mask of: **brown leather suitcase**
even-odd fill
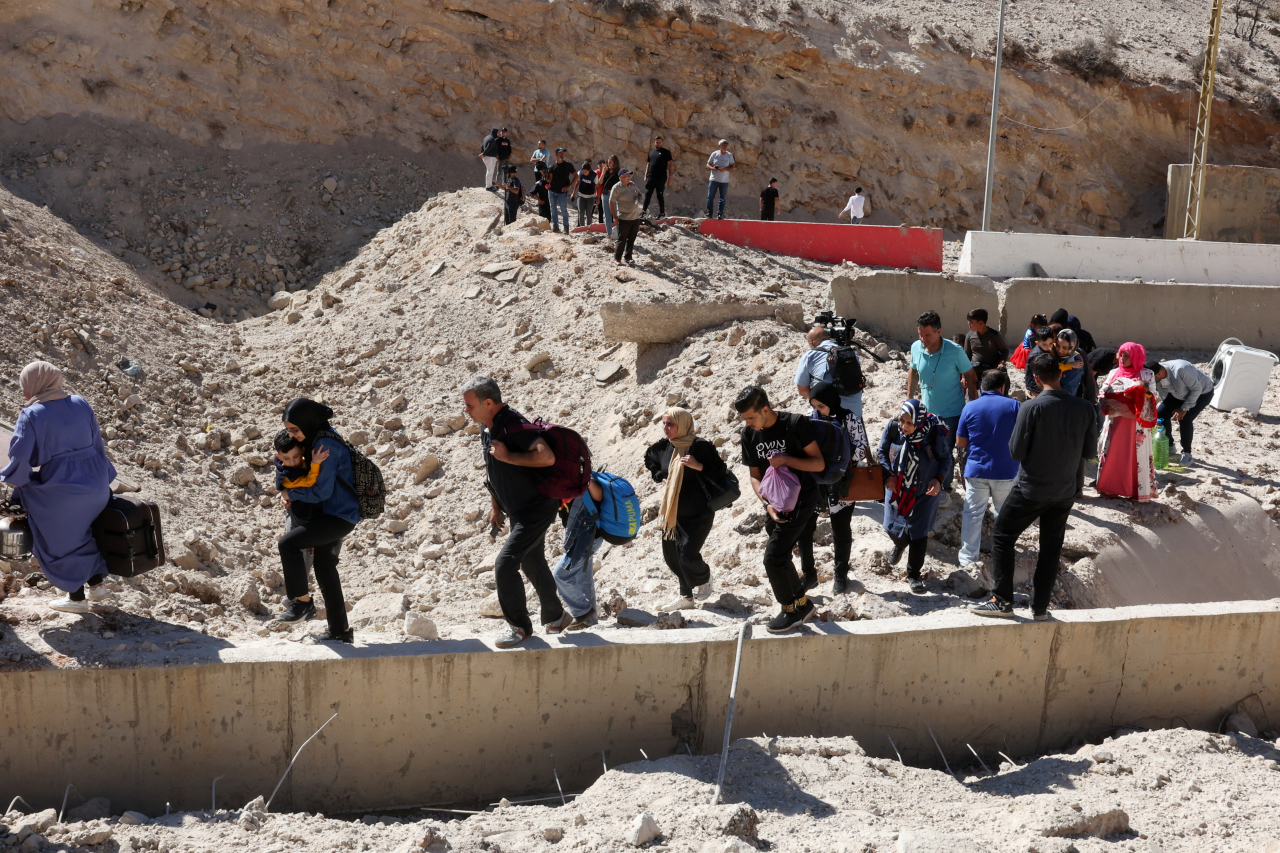
[[[164,564],[166,559],[163,541],[160,510],[157,504],[128,495],[117,495],[110,498],[106,507],[92,524],[92,532],[111,575],[131,577],[147,572]]]

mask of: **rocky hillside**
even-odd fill
[[[0,59],[7,85],[0,94],[0,114],[18,123],[61,114],[89,114],[151,125],[185,140],[231,148],[267,141],[323,143],[376,136],[418,151],[472,155],[490,125],[510,125],[522,161],[541,135],[567,145],[575,158],[617,153],[633,167],[658,129],[678,154],[677,188],[686,207],[696,208],[705,178],[701,163],[719,136],[731,139],[741,166],[735,216],[754,214],[754,193],[771,175],[781,178],[785,208],[805,218],[832,218],[856,181],[869,188],[872,207],[890,218],[962,229],[979,222],[987,133],[994,11],[976,2],[773,2],[758,4],[632,0],[305,3],[258,0],[226,4],[179,0],[77,0],[12,6],[2,13],[11,48]],[[1037,1],[1012,8],[1004,112],[1014,120],[1003,123],[994,221],[997,227],[1101,234],[1150,234],[1159,218],[1166,165],[1187,159],[1189,106],[1206,14],[1201,2],[1146,3],[1118,17],[1108,4]],[[1277,28],[1265,18],[1249,39],[1225,36],[1221,102],[1215,112],[1214,161],[1261,164],[1273,156]],[[454,173],[454,186],[479,180],[476,174]]]

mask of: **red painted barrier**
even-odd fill
[[[601,223],[594,223],[588,226],[575,227],[571,229],[571,233],[585,233],[590,232],[603,234],[606,233],[605,226]],[[679,220],[676,218],[668,217],[668,218],[656,220],[654,224],[661,225],[666,225],[681,221],[692,223],[694,220]]]
[[[943,233],[942,229],[796,222],[704,219],[698,228],[702,234],[736,245],[828,263],[848,261],[867,266],[910,267],[923,270],[943,271]]]

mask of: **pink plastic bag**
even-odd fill
[[[760,493],[777,512],[791,512],[796,506],[800,492],[800,482],[796,473],[784,466],[771,467],[765,473],[761,480]]]

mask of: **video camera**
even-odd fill
[[[835,316],[833,311],[824,311],[815,316],[814,323],[823,327],[833,340],[840,345],[849,345],[854,342],[855,336],[856,319],[851,319]]]
[[[870,355],[876,362],[883,363],[886,361],[856,340],[856,318],[847,318],[835,316],[833,311],[826,311],[816,314],[813,324],[821,326],[838,346],[847,347],[855,347]]]

